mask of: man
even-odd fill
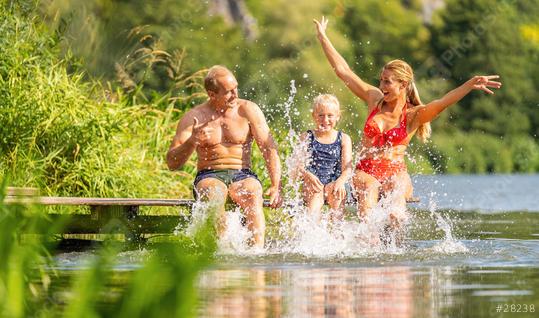
[[[271,207],[278,207],[281,203],[280,183],[281,169],[277,148],[263,114],[257,105],[249,101],[238,98],[238,84],[232,72],[225,67],[219,65],[211,67],[204,81],[205,86],[209,99],[186,113],[179,122],[176,133],[167,155],[167,163],[170,170],[181,169],[195,150],[198,157],[197,168],[198,172],[194,184],[197,199],[219,202],[217,230],[219,235],[225,231],[224,206],[227,195],[244,211],[248,228],[252,233],[252,246],[264,247],[265,223],[263,208],[262,186],[256,175],[250,170],[252,141],[255,140],[264,157],[271,181],[271,186],[266,193],[269,197]]]

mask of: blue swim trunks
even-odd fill
[[[202,180],[208,178],[214,178],[219,180],[224,183],[227,187],[234,183],[242,180],[248,178],[253,178],[260,182],[256,174],[249,169],[222,169],[218,170],[210,169],[199,170],[193,183],[193,193],[195,198],[198,199],[198,196],[196,192],[196,185]]]

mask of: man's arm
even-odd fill
[[[196,149],[198,143],[195,135],[193,132],[194,125],[199,123],[194,117],[190,111],[179,121],[176,132],[171,145],[166,155],[167,165],[170,170],[176,170],[182,167],[187,162],[189,158]]]
[[[250,129],[253,136],[264,157],[271,182],[271,186],[267,193],[270,197],[270,202],[272,207],[278,207],[281,203],[281,198],[280,194],[281,186],[281,166],[280,159],[278,155],[278,148],[271,134],[263,113],[257,105],[248,101],[244,108],[250,125]]]

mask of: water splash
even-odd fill
[[[463,253],[468,252],[468,248],[461,242],[458,241],[453,237],[451,224],[449,220],[444,218],[436,209],[436,202],[432,196],[429,200],[429,211],[435,218],[438,228],[442,229],[446,237],[443,240],[431,247],[431,250],[437,253],[446,254],[459,253]]]

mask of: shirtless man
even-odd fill
[[[220,236],[225,230],[225,203],[227,195],[244,211],[248,228],[252,233],[252,246],[264,247],[265,223],[263,208],[262,186],[256,175],[250,170],[252,141],[255,140],[264,157],[271,181],[271,187],[266,191],[272,207],[278,207],[281,203],[280,183],[281,167],[276,145],[272,137],[263,113],[257,105],[249,101],[238,98],[238,84],[232,72],[223,66],[212,66],[205,78],[204,83],[209,99],[186,113],[179,122],[175,136],[167,154],[167,163],[170,170],[181,169],[195,150],[198,157],[197,168],[198,172],[194,182],[196,198],[219,203],[217,230]]]

